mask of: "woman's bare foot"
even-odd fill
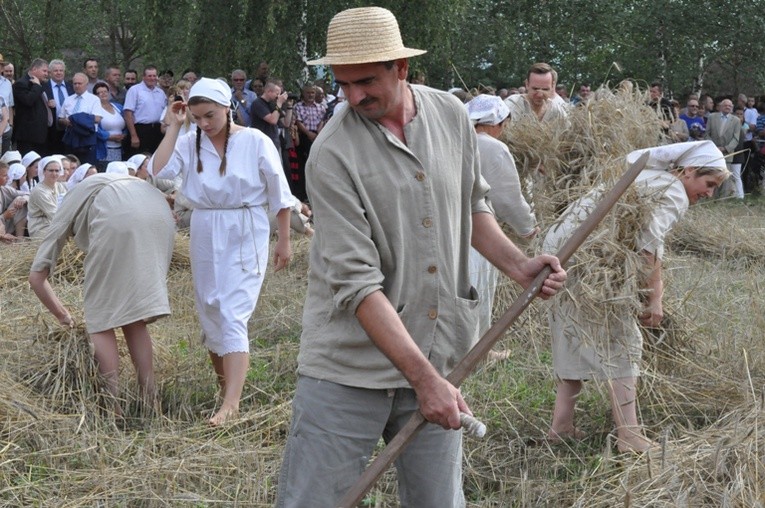
[[[575,427],[570,429],[558,431],[551,429],[548,432],[547,437],[547,441],[552,444],[558,444],[565,441],[579,441],[585,439],[588,435],[583,431]]]
[[[238,417],[238,407],[223,405],[214,416],[210,418],[209,423],[212,426],[219,426],[225,423]]]
[[[616,442],[619,453],[642,453],[654,448],[660,447],[658,443],[644,436],[642,428],[637,428],[635,429],[621,429],[617,434]]]

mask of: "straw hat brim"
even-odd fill
[[[361,64],[383,62],[422,55],[428,51],[404,47],[397,50],[380,53],[372,53],[358,54],[353,52],[340,54],[330,54],[318,59],[308,61],[307,65],[344,65]]]

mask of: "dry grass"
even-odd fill
[[[511,351],[509,360],[485,365],[462,386],[470,406],[490,427],[484,441],[466,440],[465,490],[470,506],[570,506],[593,507],[632,506],[742,507],[765,506],[763,400],[765,357],[761,331],[765,328],[765,273],[761,251],[765,206],[718,203],[698,207],[676,228],[666,260],[666,307],[672,324],[655,335],[647,347],[639,398],[641,415],[650,435],[664,444],[663,453],[649,457],[616,456],[604,386],[587,385],[578,405],[577,422],[589,435],[584,441],[554,447],[539,441],[549,423],[554,399],[545,304],[535,301],[501,343]],[[272,506],[289,418],[307,270],[307,240],[295,240],[296,258],[288,272],[267,275],[258,310],[250,322],[252,358],[239,420],[223,429],[210,429],[205,422],[215,407],[217,386],[199,337],[188,264],[188,239],[179,236],[169,278],[173,315],[151,325],[161,412],[145,416],[133,396],[137,388],[126,351],[122,351],[121,393],[131,417],[124,429],[110,417],[82,329],[63,333],[30,292],[25,278],[35,249],[31,244],[0,247],[0,452],[0,506],[107,506],[154,507],[177,506]],[[81,321],[81,254],[69,248],[53,280],[57,293]],[[395,506],[395,475],[387,474],[368,497],[369,506]],[[496,309],[499,313],[518,290],[508,282],[500,287]],[[585,187],[571,184],[572,197]]]

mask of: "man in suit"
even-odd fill
[[[718,106],[718,112],[711,113],[707,122],[706,132],[705,137],[713,141],[723,154],[727,156],[735,151],[739,143],[741,132],[741,121],[736,116],[732,114],[733,108],[733,102],[729,99],[723,99]],[[739,170],[739,174],[732,172],[733,178],[728,179],[719,189],[720,197],[727,197],[738,193],[735,189],[740,187],[741,177]],[[731,158],[726,158],[728,169],[731,170]],[[737,196],[743,199],[743,195]]]
[[[71,82],[65,80],[66,65],[62,60],[54,59],[49,64],[49,75],[50,79],[45,83],[43,87],[48,99],[48,106],[53,115],[54,119],[58,117],[66,98],[75,93]],[[58,125],[58,122],[54,122],[52,126],[48,128],[47,147],[47,155],[58,154],[66,152],[62,140],[64,130],[63,126]]]
[[[48,79],[48,61],[36,57],[32,62],[28,71],[13,84],[13,90],[15,106],[15,120],[14,125],[17,147],[22,154],[31,151],[35,151],[39,153],[46,153],[46,147],[48,128],[52,123],[53,117],[48,105],[47,95],[44,91],[43,84]]]

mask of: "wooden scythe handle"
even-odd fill
[[[471,374],[477,365],[488,353],[505,332],[522,313],[539,293],[545,280],[553,270],[547,265],[535,278],[529,287],[519,296],[508,309],[465,356],[446,379],[457,388]],[[418,432],[427,422],[421,413],[417,410],[407,423],[378,455],[343,498],[339,504],[339,508],[355,508],[362,499]],[[556,256],[564,267],[571,257],[607,214],[645,166],[650,154],[646,152],[632,164],[611,190],[604,196],[595,208],[560,249]]]

